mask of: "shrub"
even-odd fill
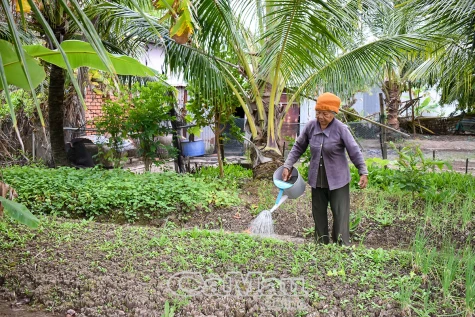
[[[156,163],[157,151],[161,145],[157,138],[159,136],[163,136],[173,131],[168,127],[167,122],[174,119],[169,114],[171,108],[176,102],[175,93],[175,89],[162,82],[159,81],[155,82],[149,82],[144,86],[135,85],[133,92],[136,96],[133,99],[133,106],[129,113],[128,126],[131,137],[138,140],[139,155],[141,155],[144,162],[146,171],[150,171],[152,163]]]

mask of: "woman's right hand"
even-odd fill
[[[290,171],[289,169],[284,167],[282,174],[282,180],[284,181],[288,181],[290,179],[291,175]]]

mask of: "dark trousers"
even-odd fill
[[[327,210],[328,204],[329,202],[333,216],[333,225],[332,236],[333,242],[348,245],[350,244],[349,225],[350,199],[349,183],[345,186],[334,190],[330,190],[327,188],[312,188],[312,213],[315,224],[315,238],[317,242],[328,244],[329,242],[329,234]]]

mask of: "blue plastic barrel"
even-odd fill
[[[195,139],[194,143],[189,141],[190,140],[183,140],[181,141],[182,151],[182,155],[186,157],[188,157],[201,156],[205,154],[205,144],[203,140],[201,139]]]

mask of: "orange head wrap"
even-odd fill
[[[341,101],[339,97],[331,93],[327,92],[322,94],[318,97],[317,102],[315,108],[316,111],[332,111],[338,114]]]

